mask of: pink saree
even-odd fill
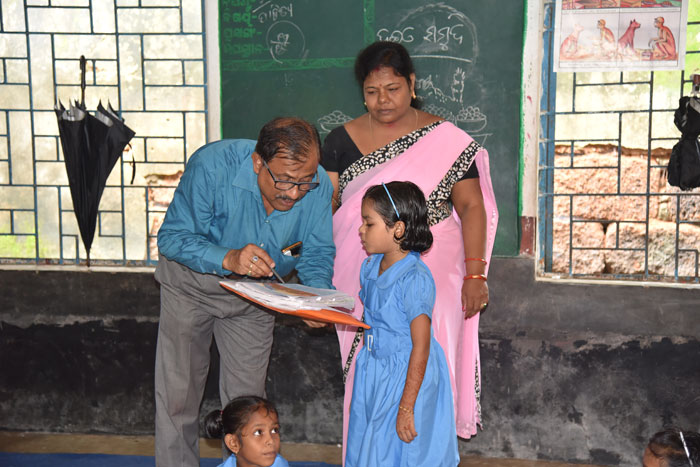
[[[478,334],[479,315],[464,321],[461,305],[461,289],[465,272],[464,249],[460,219],[453,210],[452,215],[431,227],[434,239],[433,247],[422,257],[434,276],[437,296],[432,321],[433,333],[445,352],[450,372],[456,417],[457,433],[460,437],[469,438],[476,433],[480,418],[478,395],[480,380]],[[443,122],[415,142],[400,155],[368,169],[347,184],[342,193],[341,206],[334,215],[333,230],[336,252],[333,282],[336,288],[357,297],[353,315],[360,320],[363,308],[358,296],[360,266],[366,254],[361,245],[358,230],[361,224],[360,208],[363,194],[369,186],[384,182],[409,180],[417,184],[428,198],[456,161],[470,144],[476,144],[470,136],[449,122]],[[478,151],[472,161],[477,164],[487,219],[487,237],[486,259],[490,260],[498,219],[498,214],[491,184],[487,151],[477,145]],[[348,418],[354,378],[354,358],[346,378],[343,418],[343,452],[346,444]],[[342,361],[345,366],[357,328],[337,324]],[[355,356],[362,345],[361,340],[354,354]]]

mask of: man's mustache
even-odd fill
[[[283,195],[279,195],[275,198],[285,201],[291,201],[296,202],[300,201],[303,197],[305,195],[301,194],[298,198],[292,198],[288,196]]]

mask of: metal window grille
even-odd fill
[[[622,280],[666,283],[700,283],[699,266],[700,244],[700,189],[684,192],[666,183],[666,169],[671,149],[680,136],[672,121],[679,97],[688,94],[691,88],[690,75],[700,64],[700,8],[692,5],[689,12],[686,71],[671,72],[553,73],[552,68],[555,2],[546,2],[544,24],[543,96],[541,102],[541,136],[538,181],[538,276],[554,278]]]
[[[207,121],[204,0],[134,0],[94,1],[26,0],[22,2],[2,2],[0,9],[0,265],[77,265],[85,263],[85,253],[74,216],[53,107],[58,98],[65,104],[80,97],[80,54],[88,59],[85,100],[88,111],[94,111],[100,99],[104,105],[109,101],[136,135],[111,174],[101,200],[95,236],[91,251],[91,266],[150,266],[158,260],[155,237],[189,154],[206,142]]]

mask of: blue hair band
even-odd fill
[[[394,202],[386,185],[387,184],[382,183],[383,186],[387,194],[390,201],[397,216],[397,219],[400,219],[400,216],[396,206]]]

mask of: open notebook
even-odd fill
[[[343,292],[331,289],[323,289],[310,287],[298,284],[282,284],[275,282],[261,282],[222,280],[219,285],[247,299],[274,311],[316,321],[343,324],[369,329],[369,326],[353,317],[349,312],[354,306],[354,299]]]

